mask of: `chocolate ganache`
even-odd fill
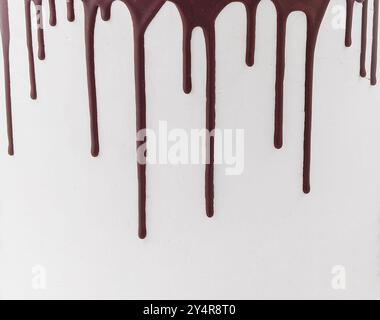
[[[310,191],[311,141],[314,55],[320,26],[331,0],[271,0],[276,8],[277,16],[277,38],[275,100],[275,118],[274,147],[280,149],[283,145],[283,96],[284,86],[287,19],[292,12],[301,11],[306,15],[307,31],[305,79],[305,94],[304,107],[305,113],[304,138],[303,190],[306,194]],[[191,67],[191,40],[193,30],[197,27],[202,28],[206,44],[207,72],[206,90],[205,127],[211,133],[216,127],[216,92],[215,21],[223,9],[232,2],[241,2],[245,7],[247,16],[246,65],[252,67],[255,59],[255,31],[257,7],[261,0],[167,0],[173,2],[180,13],[183,25],[183,89],[186,94],[192,92]],[[164,4],[166,0],[119,0],[124,3],[131,13],[133,23],[135,68],[136,131],[146,129],[145,55],[144,44],[144,36],[149,25]],[[94,48],[94,35],[98,12],[104,21],[111,19],[111,6],[117,0],[82,0],[84,11],[85,53],[86,57],[91,136],[91,154],[96,158],[99,154],[99,143]],[[37,27],[38,58],[42,61],[45,57],[45,48],[42,9],[42,0],[25,0],[25,16],[30,79],[30,97],[35,100],[37,96],[32,27],[31,5],[36,6],[38,29]],[[10,42],[8,0],[0,0],[0,24],[4,62],[4,73],[8,142],[8,154],[14,155],[12,119],[9,50]],[[347,4],[346,34],[345,41],[347,47],[352,46],[351,34],[355,2],[360,3],[362,7],[360,76],[366,77],[367,22],[368,18],[368,0],[346,0]],[[206,213],[208,217],[214,216],[214,138],[212,134],[207,142],[208,161],[206,165],[205,180],[205,193]],[[146,222],[146,165],[138,162],[138,210],[139,220],[138,233],[140,238],[145,238],[147,233]],[[378,0],[373,0],[374,9],[371,72],[371,85],[376,83],[378,23],[379,5]],[[57,23],[56,6],[55,0],[48,1],[50,11],[49,24],[54,27]],[[74,0],[67,0],[67,18],[70,22],[75,20]],[[146,142],[137,140],[137,148]]]

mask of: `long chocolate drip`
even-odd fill
[[[213,132],[215,128],[216,106],[216,96],[215,92],[216,88],[215,79],[216,68],[215,53],[215,20],[223,9],[229,4],[237,1],[233,0],[210,0],[206,1],[202,0],[185,1],[181,0],[169,0],[175,3],[181,15],[183,26],[183,32],[184,36],[183,43],[183,68],[184,72],[183,79],[183,87],[185,93],[191,93],[191,34],[195,27],[202,27],[206,43],[207,71],[206,96],[206,128],[209,134],[206,147],[207,155],[207,160],[205,176],[205,191],[206,213],[208,217],[214,216],[214,139]],[[240,0],[245,6],[247,14],[247,35],[246,64],[251,67],[254,63],[255,43],[255,31],[257,6],[261,0]]]
[[[276,72],[275,95],[275,114],[274,137],[274,146],[278,149],[282,148],[283,144],[283,96],[285,72],[285,52],[286,32],[286,28],[288,13],[284,14],[280,7],[275,3],[277,11],[277,38],[276,61]]]
[[[207,142],[206,149],[207,159],[205,177],[205,191],[206,211],[207,217],[212,217],[214,214],[214,137],[213,132],[215,128],[216,120],[215,108],[216,106],[216,79],[215,81],[216,73],[215,40],[215,28],[213,25],[203,29],[206,42],[207,70],[206,93],[207,100],[206,101],[206,128],[209,135]]]
[[[368,15],[368,0],[364,0],[362,6],[362,14],[361,35],[361,45],[360,66],[360,76],[364,78],[364,76],[365,78],[367,73],[366,70],[366,62],[367,42],[367,35]]]
[[[313,91],[314,56],[316,44],[318,33],[319,25],[321,20],[312,18],[313,17],[308,16],[307,25],[307,34],[306,57],[305,80],[305,113],[304,136],[304,157],[303,180],[303,189],[304,193],[310,193],[310,176],[311,154],[311,143],[312,121],[312,113]]]
[[[260,1],[245,1],[244,4],[246,9],[247,17],[247,37],[246,62],[247,66],[253,66],[255,61],[255,57],[256,35],[256,17],[257,9],[259,2]]]
[[[136,111],[136,130],[139,132],[146,129],[146,103],[145,80],[145,60],[144,37],[146,29],[164,3],[164,0],[139,0],[138,2],[131,0],[122,0],[130,10],[132,17],[134,29],[135,69]],[[83,0],[85,16],[85,35],[88,84],[89,103],[90,111],[92,155],[96,157],[99,153],[98,123],[97,114],[96,82],[95,75],[94,46],[94,34],[97,11],[100,8],[102,19],[107,21],[110,17],[110,10],[111,6],[115,0]],[[137,166],[138,176],[138,194],[139,220],[138,232],[140,238],[145,238],[147,233],[146,228],[146,165],[142,163],[138,162]],[[137,141],[137,148],[138,148],[146,141]]]
[[[10,32],[9,19],[8,4],[8,0],[4,0],[0,2],[0,27],[2,44],[4,67],[4,76],[5,90],[6,112],[7,125],[8,145],[8,154],[13,156],[14,152],[13,131],[12,113],[11,98],[11,91],[10,68],[10,54],[9,50],[10,44]]]
[[[73,21],[75,20],[75,15],[74,4],[74,0],[66,0],[67,2],[67,17],[68,21],[72,22]]]
[[[83,2],[85,9],[85,42],[86,52],[87,74],[88,90],[90,118],[91,136],[91,153],[94,157],[98,156],[99,152],[98,122],[97,119],[97,106],[96,87],[95,72],[94,49],[94,33],[95,27],[96,17],[98,10],[98,6],[93,4],[93,2]]]
[[[275,127],[274,144],[276,148],[281,148],[283,144],[283,91],[285,71],[285,51],[286,29],[287,18],[292,12],[297,11],[304,12],[307,18],[307,43],[306,58],[305,81],[305,117],[304,140],[304,154],[303,177],[303,189],[304,193],[310,193],[310,177],[311,155],[311,138],[312,116],[313,75],[314,55],[319,29],[330,0],[307,1],[299,0],[272,0],[276,6],[277,14],[277,57],[276,80],[275,117]]]
[[[352,44],[352,32],[353,14],[354,4],[356,0],[346,0],[346,24],[345,43],[346,47],[350,47]]]
[[[30,93],[31,99],[36,99],[37,97],[36,79],[35,70],[34,56],[33,43],[32,31],[31,12],[31,3],[33,2],[36,8],[37,16],[37,22],[38,52],[38,56],[40,60],[45,60],[45,51],[44,34],[43,27],[42,4],[42,0],[25,0],[25,7],[26,29],[26,33],[28,53],[29,63],[30,86],[31,86]]]
[[[376,85],[377,81],[377,75],[376,77],[377,69],[377,61],[378,41],[379,13],[379,0],[374,0],[374,4],[373,23],[373,40],[372,44],[371,67],[371,85]]]
[[[49,22],[51,26],[56,26],[57,22],[57,18],[56,7],[55,0],[49,0],[50,14],[50,18]]]
[[[141,130],[146,130],[146,103],[145,80],[145,60],[144,37],[144,32],[135,32],[134,38],[135,44],[135,72],[136,104],[136,129],[137,133]],[[139,212],[138,227],[138,234],[141,239],[145,238],[147,234],[146,219],[146,166],[145,162],[138,162],[137,166],[138,182],[138,208]],[[137,149],[146,142],[146,136],[143,141],[137,140],[136,145]]]
[[[186,94],[187,94],[191,93],[192,89],[192,82],[191,69],[192,65],[191,56],[191,47],[192,31],[193,31],[185,21],[186,18],[183,18],[183,89]]]

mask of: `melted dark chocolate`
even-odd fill
[[[305,102],[304,168],[303,179],[303,189],[305,193],[310,192],[310,174],[313,72],[314,54],[319,27],[324,16],[329,0],[272,0],[276,6],[278,17],[278,34],[275,127],[275,147],[280,148],[282,144],[283,85],[285,66],[285,38],[287,18],[292,11],[303,11],[307,17],[306,87]],[[216,66],[215,55],[215,20],[223,9],[235,0],[169,0],[175,3],[181,15],[183,26],[183,55],[184,67],[183,86],[185,93],[191,92],[191,37],[194,27],[202,27],[206,43],[207,68],[206,101],[206,129],[211,133],[215,128],[215,109],[216,104],[215,83]],[[144,35],[146,28],[163,4],[164,0],[141,0],[137,3],[130,0],[121,0],[127,5],[131,12],[134,26],[135,47],[137,130],[146,128],[145,78],[144,63]],[[94,31],[97,12],[99,7],[103,20],[108,20],[110,16],[110,8],[114,0],[98,0],[88,1],[84,0],[85,16],[86,48],[91,124],[92,152],[93,156],[98,156],[99,150],[95,70],[94,59]],[[214,213],[214,139],[212,134],[207,144],[208,161],[206,165],[205,182],[205,199],[207,216],[212,217]],[[260,0],[238,0],[245,5],[247,16],[247,39],[246,62],[250,67],[254,64],[256,11]],[[143,238],[146,234],[146,215],[145,210],[146,186],[145,165],[138,164],[139,190],[139,236]]]
[[[8,144],[8,155],[14,155],[13,130],[12,114],[11,99],[11,92],[10,69],[10,56],[9,52],[10,42],[10,33],[9,20],[8,5],[8,1],[0,1],[0,28],[2,44],[4,67],[4,77],[5,89],[6,111],[7,124]]]
[[[361,44],[360,65],[360,76],[362,77],[366,77],[367,72],[366,71],[366,62],[367,42],[367,35],[368,15],[368,0],[364,0],[363,2],[362,9],[362,13],[361,34]]]
[[[144,40],[145,32],[150,23],[165,2],[164,0],[141,0],[137,1],[131,0],[121,0],[129,9],[132,17],[134,29],[135,67],[136,130],[138,131],[146,129],[146,103],[145,80],[145,59]],[[106,21],[110,19],[111,10],[111,6],[115,0],[83,0],[85,16],[85,36],[86,48],[87,70],[91,128],[91,139],[92,143],[91,152],[94,157],[98,156],[99,152],[99,143],[97,113],[96,82],[95,77],[94,46],[94,32],[97,13],[100,9],[102,19]],[[138,200],[139,220],[138,233],[140,238],[146,238],[146,164],[137,163],[138,177]],[[137,141],[137,148],[146,142],[144,141]]]
[[[27,45],[28,51],[29,65],[30,87],[30,95],[32,99],[37,99],[36,77],[35,74],[34,53],[33,46],[32,30],[31,11],[31,3],[33,2],[36,7],[37,17],[37,23],[39,27],[37,28],[38,44],[38,57],[41,61],[45,59],[45,48],[44,39],[43,22],[41,10],[42,10],[42,0],[25,0],[25,9],[26,29]]]
[[[283,147],[283,90],[285,70],[285,51],[286,25],[289,14],[295,11],[301,11],[305,13],[307,20],[307,34],[306,57],[305,80],[305,116],[304,139],[304,154],[303,177],[303,189],[304,193],[310,193],[311,138],[312,120],[312,106],[313,84],[314,56],[317,39],[320,26],[330,0],[312,0],[308,1],[300,0],[272,0],[276,6],[277,12],[277,67],[275,110],[275,125],[274,144],[277,149]]]
[[[215,128],[215,108],[216,104],[215,83],[216,66],[215,55],[215,20],[223,9],[229,4],[237,1],[231,0],[210,0],[206,1],[202,0],[185,1],[179,0],[169,0],[175,3],[181,15],[183,26],[183,56],[184,66],[183,87],[185,93],[191,93],[191,39],[192,31],[197,27],[201,27],[203,31],[206,43],[207,68],[206,101],[206,129],[211,133]],[[214,148],[214,137],[210,134],[207,145],[207,160],[205,178],[205,191],[206,213],[209,218],[214,215]],[[257,6],[261,0],[238,0],[245,5],[247,16],[247,38],[246,61],[247,65],[251,67],[254,63],[255,43],[255,26]]]
[[[379,10],[379,2],[378,0],[374,0],[374,4],[373,23],[373,31],[372,35],[373,39],[372,45],[371,64],[371,85],[376,85],[377,81],[376,72],[377,74],[377,58],[378,44],[378,40]]]
[[[167,0],[174,3],[180,12],[183,25],[183,89],[186,94],[192,91],[191,68],[191,39],[194,28],[198,27],[202,28],[206,43],[207,68],[206,101],[206,127],[211,133],[215,128],[216,103],[215,80],[216,73],[215,42],[215,21],[222,10],[231,2],[240,2],[245,6],[247,15],[247,34],[246,65],[254,66],[255,48],[255,29],[257,8],[260,0]],[[307,16],[307,33],[305,79],[305,113],[304,146],[303,192],[310,193],[311,134],[314,56],[320,26],[330,0],[273,0],[277,13],[277,52],[274,144],[277,149],[283,146],[283,90],[285,71],[285,46],[287,18],[293,11],[301,11]],[[132,16],[134,31],[136,99],[136,130],[146,129],[145,57],[144,42],[145,31],[165,2],[165,0],[121,0],[128,8]],[[111,6],[115,0],[82,0],[85,14],[85,41],[91,133],[91,153],[95,158],[99,153],[99,144],[94,49],[94,35],[97,16],[99,10],[103,21],[109,21],[111,14]],[[37,31],[38,43],[38,56],[42,61],[45,57],[45,47],[42,16],[41,12],[42,0],[24,0],[31,90],[30,94],[33,99],[37,99],[32,31],[31,2],[36,6],[39,27]],[[4,60],[9,148],[9,154],[13,154],[13,145],[9,56],[9,31],[8,0],[0,0],[0,22]],[[362,3],[362,32],[360,74],[364,77],[366,73],[365,59],[367,43],[367,30],[368,0],[347,0],[346,47],[352,44],[351,35],[354,1]],[[205,176],[205,199],[207,216],[212,217],[214,212],[214,137],[211,135],[207,145],[208,160]],[[138,172],[139,238],[146,238],[146,165],[137,163]],[[374,0],[374,16],[371,73],[371,83],[376,84],[378,17],[379,8],[378,0]],[[49,22],[54,27],[57,23],[56,0],[49,0],[50,13]],[[75,18],[74,0],[67,0],[67,19],[72,22]],[[137,148],[146,142],[141,141],[137,143]]]

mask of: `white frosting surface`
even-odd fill
[[[284,114],[284,149],[273,149],[273,132],[276,26],[274,6],[267,0],[258,6],[256,64],[252,70],[245,65],[245,13],[242,4],[232,4],[222,13],[217,22],[217,128],[245,129],[245,170],[241,176],[225,176],[223,166],[215,166],[215,218],[209,219],[204,214],[204,166],[147,166],[147,202],[148,238],[142,241],[137,238],[137,193],[132,29],[128,11],[122,3],[114,4],[111,22],[98,21],[96,32],[96,54],[99,120],[101,151],[99,158],[91,158],[84,45],[83,13],[80,1],[76,3],[76,22],[66,22],[65,2],[57,2],[58,24],[55,28],[46,26],[46,62],[36,61],[38,101],[30,101],[23,1],[10,1],[11,31],[11,65],[14,123],[15,157],[7,156],[4,100],[0,101],[0,298],[172,298],[222,299],[243,298],[379,298],[380,244],[380,90],[358,76],[360,27],[359,10],[354,20],[354,43],[351,49],[344,48],[344,30],[334,28],[339,10],[345,1],[332,1],[320,31],[315,63],[312,169],[312,193],[306,196],[302,192],[302,168],[305,19],[301,13],[292,14],[288,27]],[[204,128],[205,51],[202,33],[198,29],[193,36],[193,91],[189,96],[182,93],[182,27],[178,12],[173,4],[167,3],[150,26],[146,35],[147,111],[149,128],[157,128],[160,120],[168,121],[169,128]],[[335,265],[346,269],[346,290],[334,290],[331,284]],[[37,290],[33,285],[39,265],[46,271],[46,290]]]

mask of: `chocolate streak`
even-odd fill
[[[304,147],[303,184],[303,189],[304,193],[310,193],[310,177],[311,155],[311,140],[312,118],[313,73],[314,69],[314,58],[315,50],[319,29],[330,0],[312,0],[308,1],[300,0],[272,0],[276,6],[277,12],[277,69],[275,109],[275,125],[274,144],[277,149],[282,148],[283,144],[283,90],[285,70],[285,50],[286,28],[287,19],[290,14],[295,11],[301,11],[305,13],[307,21],[306,67],[305,70],[305,107]]]
[[[145,80],[145,57],[144,40],[145,32],[150,23],[165,2],[164,0],[141,0],[137,1],[131,0],[121,0],[129,9],[132,17],[134,29],[135,67],[136,113],[136,128],[137,132],[146,129],[146,103]],[[88,85],[89,101],[90,107],[91,137],[92,143],[91,152],[94,157],[98,156],[99,152],[99,143],[97,113],[96,82],[95,77],[94,46],[94,33],[97,13],[100,8],[101,17],[105,22],[110,19],[112,3],[116,0],[83,0],[85,16],[85,35]],[[140,238],[146,238],[146,164],[140,163],[137,164],[138,176],[138,202],[139,220],[138,233]],[[143,145],[147,141],[137,141],[137,148]]]
[[[184,68],[183,87],[185,93],[190,93],[192,88],[191,81],[191,38],[194,28],[201,27],[203,31],[206,43],[207,68],[206,101],[206,129],[210,134],[215,128],[215,108],[216,104],[215,83],[216,68],[215,49],[215,20],[223,9],[229,4],[237,1],[231,0],[210,0],[206,1],[202,0],[185,1],[179,0],[169,0],[175,3],[181,15],[183,26],[183,54]],[[205,178],[205,191],[206,211],[207,217],[212,217],[214,213],[214,137],[211,133],[207,141],[207,160]],[[257,6],[261,0],[238,0],[245,5],[247,16],[247,38],[246,61],[247,65],[251,67],[254,63],[255,45],[255,26]]]
[[[4,0],[0,2],[0,28],[3,52],[4,70],[5,95],[6,103],[7,132],[8,136],[8,155],[14,155],[13,130],[12,114],[11,99],[11,91],[10,68],[10,55],[9,51],[10,47],[10,32],[9,19],[8,4],[8,0]]]
[[[37,99],[36,77],[35,74],[34,54],[33,47],[32,28],[31,15],[31,3],[33,2],[36,8],[37,20],[37,26],[38,48],[38,57],[41,61],[45,59],[45,54],[44,33],[43,29],[42,6],[42,0],[25,0],[25,7],[26,29],[27,45],[28,51],[29,65],[30,87],[30,95],[33,100]]]

